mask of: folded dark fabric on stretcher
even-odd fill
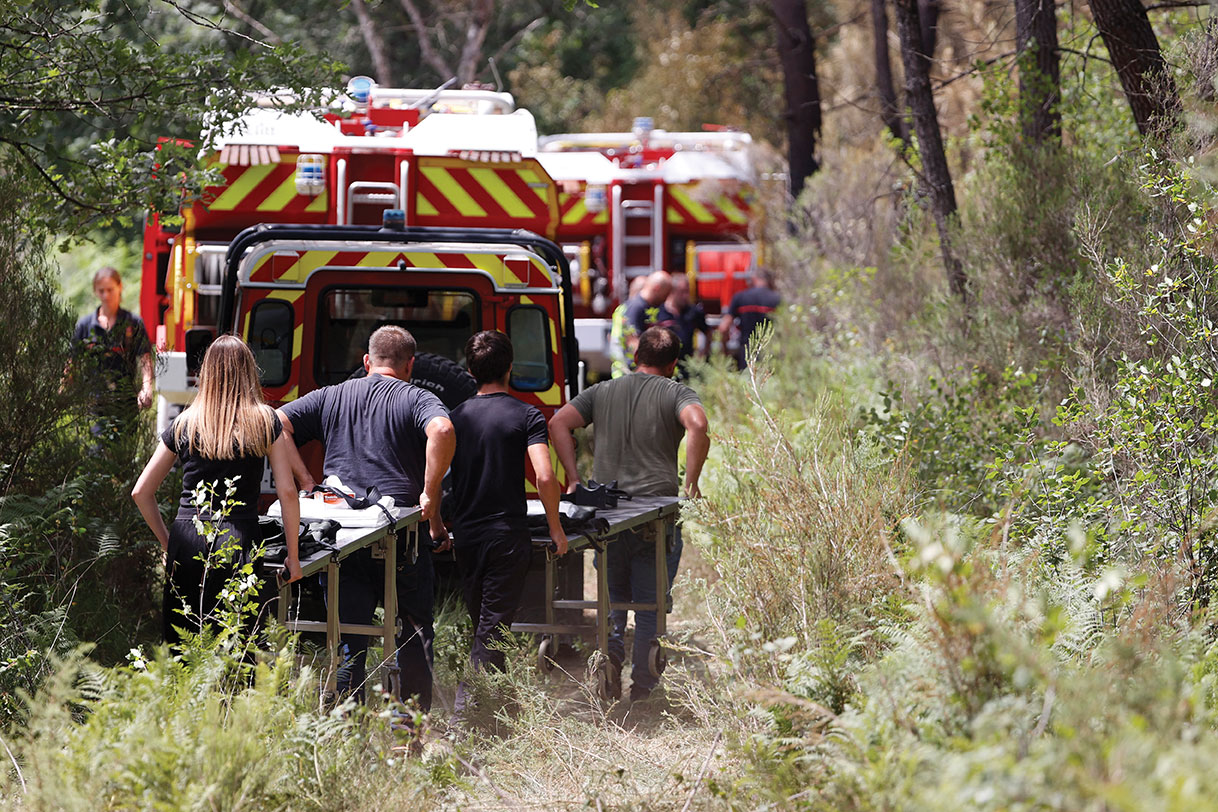
[[[560,519],[563,529],[568,535],[583,535],[596,540],[608,533],[611,528],[607,519],[597,516],[595,508],[578,505],[568,502],[562,502],[559,507]],[[534,536],[545,536],[548,532],[548,521],[544,511],[539,512],[531,508],[528,517],[530,533]]]
[[[299,557],[302,561],[324,551],[336,552],[337,531],[341,528],[338,522],[331,520],[322,520],[309,523],[299,537]],[[287,554],[286,540],[281,522],[273,517],[261,517],[259,522],[264,547],[263,560],[268,563],[281,564],[286,560]]]

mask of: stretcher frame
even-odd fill
[[[388,668],[388,689],[400,700],[400,679],[396,657],[390,656],[396,649],[396,638],[400,631],[397,605],[396,570],[398,535],[401,530],[408,529],[407,545],[419,544],[418,527],[421,515],[421,507],[398,508],[401,512],[394,523],[371,528],[339,528],[334,551],[325,550],[301,560],[303,579],[321,573],[326,575],[326,617],[324,621],[290,618],[288,613],[292,586],[277,578],[285,571],[283,565],[268,565],[267,569],[276,575],[279,593],[278,620],[289,632],[325,632],[328,663],[325,680],[325,690],[329,696],[335,694],[341,634],[358,634],[382,638],[383,660]],[[339,572],[342,561],[356,552],[372,546],[372,557],[385,560],[382,602],[384,608],[383,623],[379,625],[341,623],[339,617]]]
[[[656,640],[652,643],[648,666],[658,677],[665,664],[664,652],[659,642],[666,634],[666,617],[669,604],[667,553],[674,540],[681,497],[666,497],[638,497],[619,501],[618,507],[597,509],[596,515],[609,523],[609,532],[597,537],[580,534],[568,536],[570,552],[593,548],[595,560],[597,592],[594,600],[556,598],[555,593],[557,556],[547,553],[545,573],[544,623],[522,622],[512,624],[511,631],[543,635],[538,650],[538,665],[548,671],[553,667],[552,656],[556,650],[554,635],[595,636],[600,657],[594,657],[589,666],[602,699],[609,699],[611,668],[608,646],[612,610],[656,611]],[[607,557],[608,545],[615,542],[622,532],[645,528],[648,524],[654,528],[655,538],[656,603],[612,602],[609,595]],[[595,625],[557,623],[556,612],[565,609],[596,610]],[[550,540],[547,534],[533,538],[535,547],[548,547]]]

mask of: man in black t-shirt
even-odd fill
[[[505,334],[488,330],[471,336],[464,348],[469,370],[480,386],[477,396],[458,405],[451,414],[458,441],[452,464],[454,550],[461,573],[465,600],[475,631],[469,660],[475,672],[483,668],[504,669],[504,654],[493,645],[515,618],[532,551],[526,511],[526,460],[532,465],[539,495],[547,515],[550,534],[559,555],[566,554],[568,542],[558,516],[560,488],[552,468],[546,422],[538,409],[513,398],[508,389],[513,358],[512,344]],[[459,684],[455,710],[459,716],[466,706],[466,686]]]
[[[664,304],[664,308],[672,317],[671,322],[659,325],[668,327],[676,333],[681,342],[681,349],[678,361],[678,377],[685,379],[684,361],[696,354],[700,358],[706,358],[709,353],[710,341],[709,329],[704,309],[701,303],[691,302],[689,281],[684,274],[675,273],[671,274],[671,290]],[[702,346],[698,347],[698,334],[703,336]]]
[[[452,458],[456,437],[447,410],[435,395],[409,383],[414,361],[415,339],[400,326],[384,326],[373,332],[363,364],[368,376],[313,391],[277,410],[285,431],[293,434],[298,446],[315,438],[325,445],[324,475],[335,475],[360,496],[373,486],[402,506],[421,505],[423,520],[430,520],[433,539],[446,536],[439,520],[441,480]],[[427,543],[419,544],[414,562],[400,537],[397,582],[399,614],[403,622],[403,638],[398,640],[398,659],[403,697],[416,696],[423,711],[430,709],[432,693],[433,594],[432,549]],[[344,559],[340,572],[339,622],[371,625],[384,572],[366,548]],[[338,677],[338,690],[363,698],[367,636],[343,634],[344,658]],[[311,489],[314,481],[297,455],[292,468],[300,488]]]
[[[747,366],[747,354],[749,342],[755,330],[761,323],[771,321],[773,313],[781,302],[781,296],[773,287],[773,278],[768,270],[759,269],[754,274],[752,287],[737,293],[733,296],[726,314],[721,318],[719,329],[723,336],[725,346],[733,324],[739,327],[739,342],[735,356],[738,368],[744,370]]]

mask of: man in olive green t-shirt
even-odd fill
[[[594,479],[605,483],[616,479],[619,487],[632,496],[675,496],[680,493],[677,454],[682,437],[687,435],[685,495],[699,497],[698,479],[709,448],[706,414],[695,391],[672,379],[681,347],[677,334],[664,327],[651,327],[641,334],[636,354],[637,372],[592,386],[560,409],[549,423],[551,442],[567,473],[570,491],[579,483],[573,429],[592,424],[594,428]],[[608,547],[606,555],[611,602],[655,603],[655,547],[633,531],[625,531]],[[658,680],[648,669],[647,654],[657,628],[656,611],[635,611],[631,701],[647,698]],[[624,661],[625,609],[611,612],[610,658],[619,669]],[[674,578],[682,547],[679,530],[668,558],[669,587]]]

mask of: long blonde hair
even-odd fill
[[[253,354],[245,343],[234,335],[218,337],[208,348],[203,359],[198,380],[198,393],[191,406],[182,413],[175,424],[175,438],[179,449],[186,442],[190,451],[208,459],[230,460],[242,456],[267,456],[273,441],[273,410],[264,403]]]

